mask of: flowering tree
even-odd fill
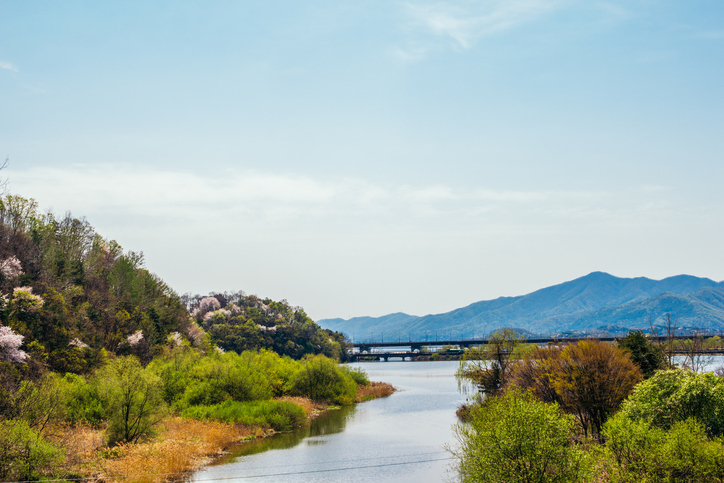
[[[12,279],[22,274],[22,265],[20,261],[17,257],[12,256],[0,262],[0,272],[4,278],[8,279]]]
[[[2,326],[0,329],[0,360],[8,361],[12,363],[25,363],[28,357],[26,353],[19,349],[23,342],[24,336],[15,333],[10,327]]]

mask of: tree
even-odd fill
[[[724,379],[711,373],[698,374],[684,369],[674,369],[658,372],[652,377],[636,386],[631,394],[621,407],[621,414],[633,421],[646,421],[657,427],[667,430],[675,423],[693,418],[701,422],[709,436],[719,436],[724,434]]]
[[[456,426],[456,436],[460,443],[460,448],[452,452],[457,458],[457,470],[462,482],[498,482],[503,483],[526,482],[578,482],[586,469],[584,454],[572,444],[573,418],[562,413],[557,404],[539,402],[530,394],[515,389],[499,397],[487,397],[484,403],[471,411],[471,419],[469,423]]]
[[[19,364],[25,363],[28,355],[23,351],[19,349],[23,342],[24,336],[15,333],[10,327],[4,326],[0,326],[0,360],[8,361],[9,362]]]
[[[555,346],[535,351],[528,355],[520,365],[515,368],[511,377],[511,385],[532,389],[537,396],[548,402],[558,402],[564,411],[573,414],[586,434],[599,435],[603,424],[610,415],[617,410],[620,404],[642,378],[641,371],[621,349],[612,345],[593,340],[582,340],[575,344],[569,344],[562,348]]]
[[[511,363],[511,359],[516,349],[524,340],[522,336],[509,328],[496,332],[489,338],[486,346],[472,355],[467,355],[468,360],[463,361],[457,374],[458,378],[469,380],[477,385],[480,392],[489,395],[498,394],[506,381]]]
[[[629,355],[634,363],[640,368],[645,378],[649,378],[658,370],[667,368],[668,366],[666,353],[660,347],[645,336],[642,331],[630,331],[627,335],[618,341],[619,347],[626,351]]]
[[[132,442],[148,435],[152,432],[153,428],[160,420],[164,410],[163,397],[163,386],[160,378],[149,371],[144,370],[139,361],[133,356],[117,357],[96,372],[96,379],[100,393],[108,412],[107,416],[109,420],[108,435],[109,443]]]

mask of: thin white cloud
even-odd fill
[[[724,39],[724,31],[720,30],[721,31],[711,31],[701,32],[693,36],[696,38],[711,40],[719,40]]]
[[[387,221],[419,219],[454,220],[498,217],[505,222],[509,215],[511,224],[535,212],[554,214],[556,218],[565,217],[568,212],[574,219],[582,212],[590,214],[618,211],[616,197],[607,192],[467,189],[438,184],[425,186],[385,185],[351,178],[319,179],[305,176],[254,171],[232,171],[210,174],[187,172],[172,172],[128,166],[76,165],[64,168],[38,168],[14,173],[11,180],[13,191],[27,197],[36,197],[43,207],[53,207],[61,211],[72,210],[78,215],[97,216],[131,216],[140,219],[160,218],[179,221],[186,219],[231,220],[249,219],[320,223],[354,219]]]
[[[13,64],[9,62],[0,61],[0,69],[10,70],[11,71],[15,72],[19,72],[19,69]]]
[[[539,17],[544,14],[559,7],[561,1],[527,0],[489,0],[476,2],[464,1],[451,1],[423,4],[405,3],[404,7],[409,21],[410,30],[430,34],[439,39],[446,39],[455,50],[468,49],[481,37],[502,32]],[[396,48],[397,55],[406,60],[421,60],[430,47],[414,44]]]

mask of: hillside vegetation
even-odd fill
[[[327,404],[350,404],[370,392],[357,390],[370,384],[365,375],[337,364],[347,356],[347,343],[341,334],[318,327],[301,308],[240,292],[179,296],[162,279],[145,268],[143,254],[124,250],[117,242],[101,237],[85,219],[39,212],[36,201],[14,195],[0,197],[0,481],[34,480],[45,476],[106,478],[115,471],[138,472],[140,464],[153,474],[171,457],[174,471],[189,471],[202,456],[218,451],[244,436],[291,429],[307,421],[311,411]],[[148,449],[164,447],[165,435],[187,432],[183,446],[167,451]],[[148,440],[150,446],[141,452],[131,449]],[[155,456],[136,461],[144,451]]]

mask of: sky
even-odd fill
[[[724,2],[525,0],[477,1],[131,1],[118,2],[6,0],[0,3],[0,153],[10,164],[2,173],[12,193],[37,200],[42,210],[86,218],[102,236],[118,241],[126,250],[144,251],[146,266],[179,292],[241,291],[302,306],[313,319],[407,312],[416,315],[445,312],[477,301],[524,294],[601,270],[622,277],[664,278],[682,273],[724,281]]]

